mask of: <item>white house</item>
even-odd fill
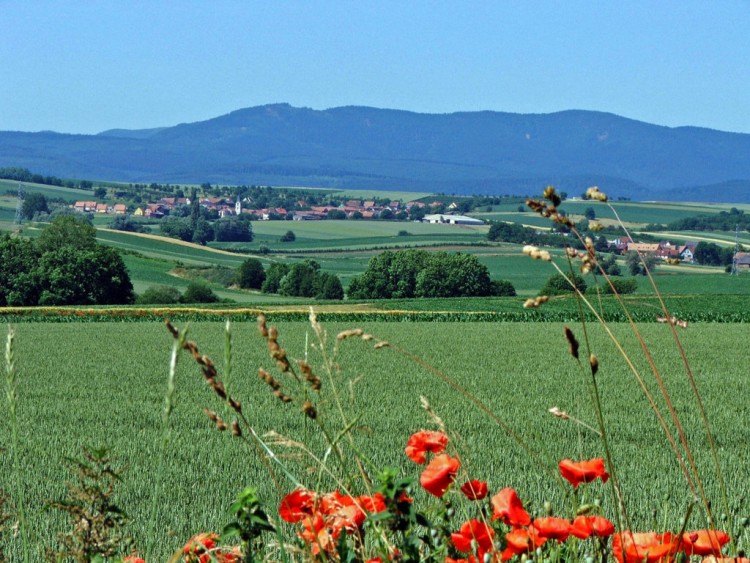
[[[476,226],[483,225],[485,221],[470,217],[461,215],[439,214],[434,214],[430,215],[426,215],[422,220],[422,222],[437,224],[475,225]]]

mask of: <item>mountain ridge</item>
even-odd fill
[[[22,166],[43,174],[80,178],[101,178],[131,182],[258,184],[489,194],[533,194],[549,183],[576,195],[593,183],[615,195],[636,199],[680,199],[719,200],[725,191],[710,186],[732,185],[731,193],[744,195],[743,201],[750,201],[750,135],[692,126],[668,127],[635,120],[604,112],[571,109],[553,113],[522,114],[488,111],[430,114],[353,105],[317,110],[281,103],[243,108],[206,120],[167,127],[135,130],[111,129],[91,136],[56,133],[0,132],[0,166]]]

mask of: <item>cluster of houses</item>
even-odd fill
[[[201,206],[217,213],[219,217],[225,217],[246,214],[254,215],[258,220],[269,220],[276,217],[286,219],[291,212],[292,219],[297,221],[310,220],[320,220],[329,218],[332,211],[343,213],[346,218],[374,219],[380,217],[382,213],[388,211],[394,215],[403,212],[409,213],[415,207],[427,210],[443,206],[442,202],[436,201],[430,204],[416,201],[405,203],[398,201],[392,201],[385,205],[378,204],[374,201],[349,200],[339,205],[315,206],[310,207],[304,200],[297,201],[295,207],[299,210],[291,211],[281,207],[269,208],[256,208],[244,206],[239,197],[235,202],[221,197],[206,197],[199,200]],[[179,206],[190,205],[190,199],[183,197],[165,197],[156,202],[136,207],[131,215],[137,217],[161,218]],[[128,214],[128,207],[124,204],[98,203],[94,201],[76,201],[73,207],[76,211],[92,213],[111,214]],[[454,215],[453,211],[458,208],[458,204],[452,203],[445,207],[446,213],[438,215],[426,215],[424,221],[434,223],[467,224],[483,224],[483,221],[460,215]]]
[[[681,245],[674,244],[669,241],[661,241],[657,243],[636,243],[631,239],[619,238],[608,242],[610,250],[616,253],[621,254],[631,251],[635,251],[646,254],[652,254],[657,258],[663,261],[676,261],[692,263],[694,260],[694,252],[698,243],[695,241],[687,241]]]

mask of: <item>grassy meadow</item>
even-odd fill
[[[115,500],[132,518],[131,530],[141,550],[155,543],[155,561],[163,561],[194,533],[219,529],[227,520],[225,512],[235,493],[247,485],[256,485],[272,514],[280,495],[254,449],[248,450],[235,438],[214,429],[201,410],[210,407],[229,419],[187,355],[179,359],[176,382],[176,407],[169,420],[170,436],[165,452],[161,452],[163,404],[172,338],[161,323],[20,324],[16,328],[21,465],[10,468],[7,454],[0,459],[3,488],[11,489],[13,479],[22,479],[34,549],[50,544],[65,525],[57,515],[44,510],[44,502],[64,495],[64,457],[79,455],[82,446],[107,446],[127,469]],[[402,452],[410,433],[433,426],[419,402],[423,395],[446,425],[463,468],[459,481],[475,477],[487,480],[493,492],[508,485],[516,488],[530,511],[539,512],[546,500],[563,513],[571,500],[554,476],[559,458],[583,459],[601,455],[601,440],[585,427],[548,415],[554,405],[589,424],[596,422],[582,371],[568,354],[560,323],[384,323],[372,322],[356,325],[393,345],[379,350],[357,338],[343,342],[338,360],[342,372],[324,380],[320,397],[310,396],[319,409],[319,421],[334,432],[342,426],[332,391],[338,389],[347,421],[359,417],[351,435],[376,468],[395,467],[401,476],[418,476],[419,469]],[[634,379],[601,330],[595,327],[589,333],[601,366],[599,379],[612,450],[634,528],[676,527],[690,500],[689,490],[652,411]],[[750,458],[745,445],[748,437],[743,417],[750,365],[745,355],[726,352],[743,349],[745,336],[739,325],[699,324],[679,333],[709,415],[735,515],[747,516],[747,508],[737,504],[750,493]],[[318,457],[325,451],[317,429],[294,404],[282,405],[257,376],[259,366],[277,373],[254,323],[235,323],[232,327],[232,369],[228,387],[260,435],[272,431],[307,444]],[[691,443],[709,495],[719,506],[718,488],[685,373],[666,325],[649,324],[641,327]],[[308,323],[279,323],[280,342],[294,358],[308,357],[315,370],[320,363]],[[214,359],[223,375],[224,323],[193,322],[188,330],[202,351]],[[529,445],[534,458],[490,418],[439,377],[416,362],[412,355],[426,362],[481,401]],[[274,447],[290,473],[313,487],[315,464],[297,449]],[[644,374],[649,369],[626,325],[612,327]],[[586,491],[603,502],[606,514],[612,516],[611,497],[605,486],[593,484]],[[300,388],[288,378],[281,379],[284,391],[300,400]],[[11,560],[18,560],[18,543],[11,541],[5,546]],[[650,375],[645,380],[661,408],[664,404]],[[330,337],[354,325],[326,324]],[[278,471],[281,491],[294,489]],[[415,492],[416,502],[430,502],[422,491]],[[153,498],[157,499],[155,520],[150,519]],[[740,547],[747,547],[747,536],[739,536]],[[699,516],[692,527],[704,526]],[[336,486],[323,479],[322,488]]]

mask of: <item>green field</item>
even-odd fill
[[[177,371],[177,406],[170,419],[171,434],[161,481],[156,478],[160,455],[161,417],[171,339],[161,323],[21,324],[17,326],[18,390],[21,462],[12,468],[7,453],[0,460],[3,488],[13,490],[13,479],[21,478],[35,550],[51,543],[64,524],[44,507],[45,501],[63,496],[66,474],[60,465],[65,456],[78,456],[83,445],[108,446],[127,469],[116,500],[133,519],[131,530],[140,549],[155,541],[155,561],[163,561],[193,533],[221,528],[232,496],[245,485],[256,485],[273,514],[279,498],[255,450],[247,451],[237,440],[214,430],[201,411],[205,406],[223,412],[190,359],[183,357]],[[552,476],[557,459],[602,456],[599,438],[579,426],[550,416],[546,411],[554,405],[591,424],[595,421],[581,373],[567,353],[561,325],[554,323],[367,323],[358,326],[396,346],[379,350],[358,340],[343,343],[335,383],[345,398],[343,407],[347,417],[361,416],[352,436],[377,468],[396,466],[402,475],[418,476],[419,468],[406,459],[402,450],[411,432],[432,426],[418,399],[423,394],[447,426],[464,469],[458,479],[486,478],[492,491],[514,486],[534,514],[549,500],[561,515],[568,512],[570,499]],[[632,522],[635,528],[675,527],[691,498],[679,468],[638,386],[600,330],[595,327],[590,334],[601,365],[599,379],[612,448]],[[733,506],[739,516],[747,516],[747,507],[737,508],[740,497],[750,495],[750,468],[743,403],[749,391],[747,359],[725,351],[744,349],[746,335],[742,325],[697,324],[680,334],[711,420]],[[233,328],[234,357],[230,392],[242,400],[245,412],[260,435],[272,430],[306,443],[320,456],[324,449],[317,431],[293,405],[280,404],[255,374],[258,367],[273,367],[254,323],[236,323]],[[642,326],[693,448],[710,497],[721,505],[702,431],[680,361],[664,324]],[[542,461],[533,458],[501,428],[442,380],[398,351],[414,353],[483,401],[493,412],[524,438]],[[221,367],[224,355],[223,323],[193,322],[189,334]],[[280,323],[280,341],[293,357],[304,358],[306,338],[313,338],[308,323]],[[324,379],[322,398],[315,400],[323,423],[333,429],[341,427],[328,379]],[[309,457],[281,456],[289,471],[313,487]],[[614,326],[641,370],[648,371],[639,348],[625,326]],[[607,515],[612,517],[611,496],[601,484],[592,484],[587,493],[602,500]],[[19,559],[17,540],[5,546],[11,562]],[[283,390],[299,399],[301,391],[286,377]],[[157,501],[153,533],[149,516],[155,494]],[[318,353],[308,349],[313,366],[320,366]],[[353,325],[330,324],[330,334]],[[423,492],[416,491],[415,502],[429,503]],[[695,516],[691,527],[703,527],[702,519]],[[282,480],[282,489],[291,490],[294,485]],[[739,548],[747,547],[747,537],[742,536]],[[656,393],[651,375],[646,384]]]
[[[750,206],[739,204],[702,204],[659,202],[612,202],[612,205],[622,221],[631,225],[665,224],[688,217],[704,214],[716,214],[722,211],[728,211],[733,207],[749,211]],[[548,226],[549,221],[539,217],[527,209],[523,212],[518,211],[519,203],[492,206],[492,212],[483,211],[471,215],[484,220],[496,220],[518,222],[535,226]],[[588,207],[594,209],[597,219],[602,220],[608,223],[615,220],[616,216],[607,205],[590,201],[576,201],[566,200],[560,207],[568,214],[573,216],[576,220],[581,218]]]

